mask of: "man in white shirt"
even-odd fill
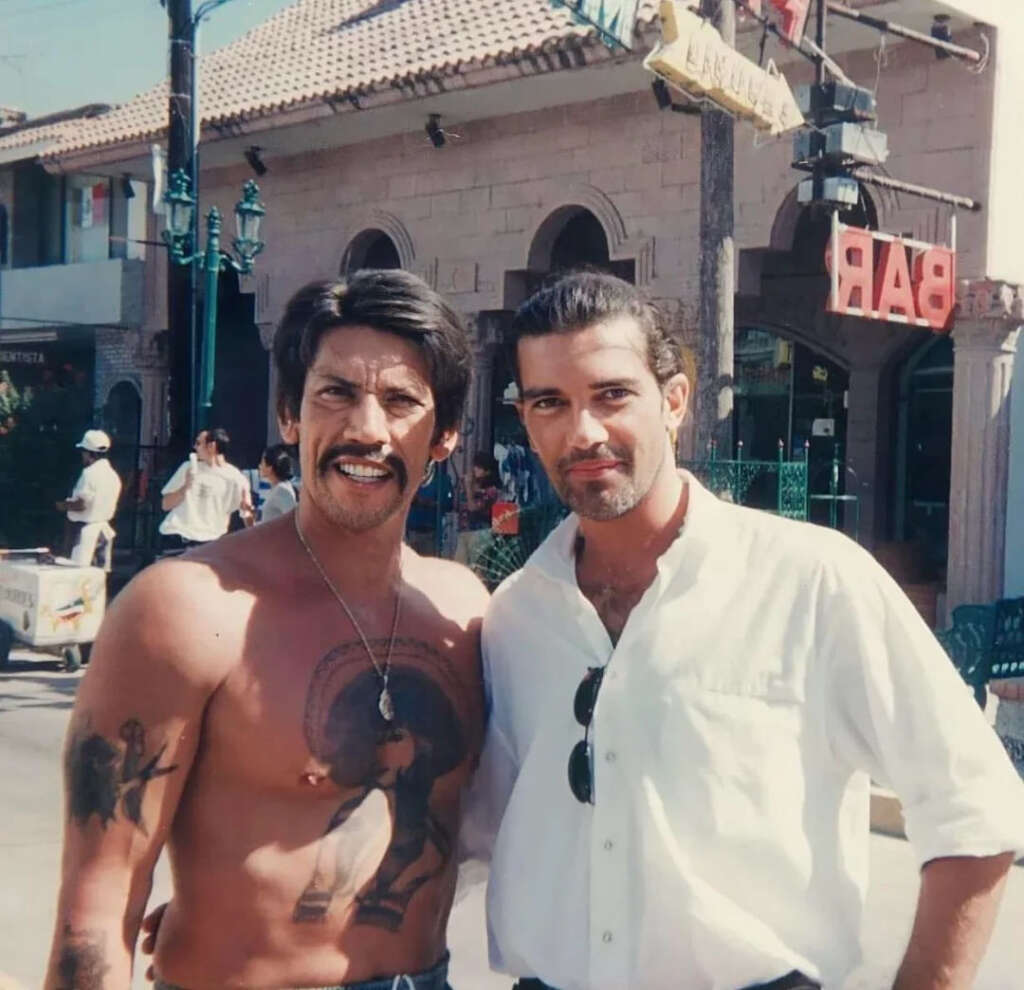
[[[487,919],[492,967],[520,978],[521,990],[735,990],[739,988],[839,988],[860,959],[858,939],[867,881],[870,777],[893,786],[902,799],[910,839],[923,870],[913,933],[894,985],[901,990],[967,990],[984,951],[1014,850],[1024,846],[1024,788],[959,676],[900,589],[864,551],[836,532],[721,502],[674,464],[674,437],[690,398],[677,347],[650,306],[633,287],[608,275],[568,275],[523,304],[512,325],[523,424],[554,486],[573,511],[521,570],[496,590],[483,627],[484,668],[492,714],[463,838],[470,854],[491,855]]]
[[[227,532],[232,514],[237,511],[247,527],[254,521],[250,485],[242,472],[226,461],[231,438],[225,429],[219,427],[198,432],[194,446],[195,456],[180,465],[162,489],[162,507],[167,513],[159,528],[166,551],[181,551],[193,545],[215,540]]]
[[[70,498],[56,503],[57,510],[66,513],[69,533],[67,541],[70,560],[81,566],[91,566],[95,561],[106,570],[110,570],[112,542],[115,534],[109,523],[115,513],[122,486],[121,480],[107,458],[112,443],[107,433],[96,428],[85,431],[82,440],[75,446],[80,450],[84,467],[75,485]]]

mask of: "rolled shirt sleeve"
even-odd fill
[[[867,769],[878,783],[891,787],[900,798],[909,839],[921,865],[937,857],[991,855],[1024,848],[1024,786],[991,726],[935,637],[901,589],[867,553],[852,545],[846,558],[827,568],[823,578],[819,620],[826,632],[824,658],[829,668],[832,719],[827,730],[837,755],[855,769]]]

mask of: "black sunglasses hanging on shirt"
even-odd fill
[[[593,749],[589,740],[589,732],[599,691],[605,671],[605,667],[589,667],[578,687],[575,695],[573,707],[576,720],[585,730],[584,738],[577,743],[571,752],[568,764],[568,777],[571,790],[576,799],[582,803],[594,803]]]

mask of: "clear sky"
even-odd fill
[[[17,108],[36,116],[89,103],[122,103],[167,75],[168,41],[168,18],[159,0],[0,0],[0,105]],[[231,0],[204,19],[200,33],[200,50],[207,51],[226,44],[295,0]],[[198,9],[203,0],[193,0],[193,10]]]

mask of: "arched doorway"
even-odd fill
[[[217,320],[214,388],[211,425],[226,427],[231,437],[230,461],[243,469],[255,469],[266,443],[266,412],[269,400],[269,355],[262,345],[255,321],[255,297],[253,293],[242,292],[238,275],[231,270],[220,274],[217,302]]]
[[[128,472],[134,470],[140,438],[142,399],[137,387],[133,382],[125,380],[117,383],[109,392],[103,410],[103,418],[104,428],[111,437],[112,443],[111,461],[124,479]]]
[[[383,230],[373,228],[362,231],[353,238],[343,256],[341,267],[342,274],[348,274],[357,270],[366,268],[383,269],[397,269],[402,267],[398,248],[390,236]]]
[[[893,454],[892,540],[912,546],[921,579],[942,580],[948,553],[949,503],[951,468],[953,369],[953,344],[950,337],[929,334],[902,363],[895,378],[897,387],[897,441]]]

